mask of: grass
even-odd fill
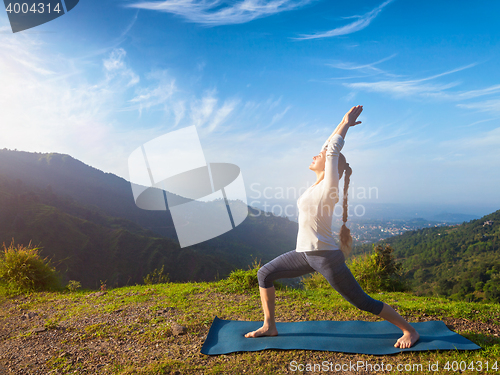
[[[240,273],[233,278],[236,284],[231,287],[229,279],[208,283],[169,283],[118,288],[109,290],[102,296],[87,296],[94,291],[84,290],[62,292],[33,292],[22,295],[25,299],[2,313],[1,320],[6,321],[17,314],[20,308],[38,312],[49,332],[57,332],[64,326],[69,334],[53,346],[57,348],[81,347],[84,353],[90,353],[84,361],[72,361],[70,357],[54,354],[45,364],[48,370],[56,370],[60,373],[87,371],[91,363],[98,364],[105,357],[107,365],[96,368],[97,373],[122,374],[206,374],[261,374],[306,373],[292,370],[292,363],[313,366],[327,361],[332,366],[360,361],[373,365],[410,366],[404,373],[459,373],[459,365],[469,367],[460,373],[484,373],[487,362],[489,367],[487,373],[496,372],[490,368],[500,358],[500,338],[482,329],[481,325],[496,326],[500,324],[500,304],[457,302],[438,297],[422,297],[406,293],[371,293],[373,297],[392,305],[412,323],[424,318],[447,320],[456,319],[464,324],[454,330],[484,348],[477,351],[443,351],[411,352],[388,356],[353,355],[328,352],[296,350],[289,351],[271,350],[230,354],[210,357],[199,352],[214,316],[224,319],[247,320],[262,320],[262,314],[257,286],[250,288],[252,281]],[[277,290],[277,321],[330,320],[378,320],[380,318],[354,308],[332,289],[304,290],[282,287]],[[19,332],[2,342],[3,346],[10,340],[23,340],[24,346],[36,339],[37,334],[30,334],[30,327],[19,327]],[[17,297],[10,294],[4,289],[0,289],[0,310],[16,301]],[[172,320],[187,327],[188,334],[174,337],[170,332]],[[127,353],[122,344],[108,348],[111,343],[125,343],[132,338],[135,343]],[[138,348],[135,360],[130,359],[128,353]],[[89,349],[89,343],[103,345],[96,349]],[[428,369],[432,364],[439,367],[438,372]],[[128,319],[114,325],[112,319]],[[445,370],[446,362],[450,367],[449,371]],[[480,364],[484,369],[478,371]]]

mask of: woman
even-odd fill
[[[349,127],[357,125],[362,121],[356,121],[363,110],[362,106],[354,106],[345,116],[336,129],[325,143],[319,155],[315,156],[309,168],[317,174],[317,181],[300,196],[297,202],[299,210],[299,228],[296,249],[281,255],[259,269],[258,274],[259,289],[264,313],[264,322],[262,328],[248,333],[244,337],[274,336],[278,335],[275,322],[275,289],[272,281],[281,278],[292,278],[316,271],[322,274],[335,289],[349,302],[360,309],[375,314],[399,327],[404,332],[393,346],[401,348],[410,348],[419,338],[418,332],[390,306],[367,295],[359,285],[346,265],[344,253],[348,254],[352,245],[352,238],[345,224],[347,220],[347,194],[351,170],[340,151],[343,147],[346,134]],[[340,233],[340,249],[336,244],[331,232],[331,225],[334,206],[339,201],[338,183],[345,170],[343,209],[343,223]]]

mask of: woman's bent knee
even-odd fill
[[[269,280],[269,270],[264,266],[259,269],[257,273],[258,283],[260,287],[265,288],[269,288],[273,286],[274,285],[272,280]]]

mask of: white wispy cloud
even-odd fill
[[[451,91],[450,89],[461,84],[461,82],[435,83],[431,81],[444,76],[468,69],[477,65],[477,63],[473,63],[465,66],[456,68],[448,71],[431,76],[419,79],[407,80],[384,80],[368,82],[363,82],[343,83],[344,86],[353,89],[390,94],[396,97],[412,96],[431,97],[442,99],[458,101],[500,92],[500,85],[496,85],[481,89],[465,91]]]
[[[356,79],[361,78],[365,78],[377,75],[382,75],[388,77],[395,78],[402,77],[391,73],[376,66],[382,63],[392,59],[397,56],[397,52],[391,55],[371,63],[366,63],[362,64],[345,61],[338,61],[330,63],[326,63],[325,65],[332,68],[347,71],[351,71],[362,75],[349,76],[333,77],[329,78],[330,81]]]
[[[140,80],[138,75],[134,73],[134,71],[126,66],[124,59],[126,55],[126,51],[122,48],[118,48],[111,51],[109,56],[103,60],[103,64],[106,74],[108,80],[112,79],[118,75],[129,80],[126,87],[133,86],[139,82]]]
[[[29,70],[36,73],[46,76],[54,75],[56,73],[52,71],[38,66],[37,65],[37,64],[31,61],[28,61],[18,56],[13,56],[12,59],[18,63],[24,66]]]
[[[273,125],[275,123],[280,121],[285,115],[288,112],[291,107],[292,106],[287,106],[283,111],[278,113],[274,115],[271,121],[271,124],[269,125]]]
[[[281,96],[277,99],[273,99],[275,98],[271,96],[266,102],[266,103],[268,106],[268,110],[271,110],[275,108],[279,105],[280,105],[282,98],[282,96]]]
[[[476,121],[475,121],[469,124],[460,126],[462,128],[470,127],[474,126],[478,124],[484,123],[496,120],[499,120],[499,117],[495,117],[491,118],[483,119]]]
[[[189,121],[196,126],[200,134],[208,135],[216,130],[223,132],[228,129],[221,129],[220,125],[224,123],[236,109],[240,102],[240,100],[235,98],[231,98],[224,101],[222,105],[218,106],[219,101],[216,90],[214,89],[206,92],[201,99],[195,99],[191,100],[190,105]]]
[[[171,104],[170,100],[177,91],[177,89],[174,78],[170,77],[166,71],[156,71],[149,74],[148,77],[149,81],[155,81],[158,83],[136,89],[136,94],[133,98],[129,100],[130,105],[123,109],[125,110],[138,110],[140,116],[143,110],[149,109],[153,107],[159,106],[163,107]]]
[[[122,40],[128,34],[135,24],[138,18],[139,10],[137,10],[137,11],[132,19],[125,29],[124,29],[120,35],[119,39]]]
[[[352,90],[358,90],[388,94],[396,98],[417,96],[418,97],[439,99],[458,102],[495,94],[500,93],[500,83],[479,89],[461,91],[456,89],[450,90],[463,83],[459,81],[447,82],[431,82],[443,77],[452,74],[477,66],[478,62],[419,79],[387,79],[375,81],[345,82],[342,85]],[[390,56],[370,64],[359,64],[348,62],[339,62],[327,64],[333,68],[363,72],[370,76],[381,74],[391,77],[400,77],[391,73],[383,71],[375,66],[394,57],[395,55]],[[495,98],[473,103],[463,103],[457,104],[458,107],[468,109],[475,110],[483,112],[500,113],[500,99]],[[362,76],[349,76],[345,77],[331,78],[330,81],[335,80],[352,80],[360,78],[367,78]],[[351,91],[350,96],[355,95]],[[368,74],[371,72],[375,74]]]
[[[174,115],[175,122],[174,127],[176,127],[179,125],[180,121],[184,119],[186,110],[185,103],[185,101],[181,100],[179,100],[173,104],[172,108]]]
[[[216,107],[218,100],[215,90],[210,90],[200,99],[194,100],[191,102],[190,109],[191,112],[190,115],[193,125],[199,128],[203,127],[211,117]]]
[[[458,97],[464,99],[469,99],[477,97],[483,96],[500,92],[500,85],[494,85],[483,89],[473,90],[468,91],[464,92],[458,94]]]
[[[422,80],[392,81],[384,80],[386,81],[368,82],[344,83],[343,85],[352,89],[364,90],[373,92],[388,93],[396,97],[419,95],[424,96],[434,96],[441,95],[446,90],[460,84],[457,82],[442,84],[422,83]]]
[[[481,102],[472,103],[468,104],[458,104],[458,107],[474,110],[476,110],[482,112],[487,112],[500,114],[500,99],[496,98],[498,99],[492,99]]]
[[[237,99],[233,99],[229,100],[226,100],[221,108],[218,109],[215,113],[212,120],[210,122],[207,130],[212,133],[216,128],[228,119],[230,115],[236,108],[240,101]]]
[[[377,73],[385,73],[384,71],[376,67],[376,65],[394,58],[398,54],[392,54],[392,55],[379,60],[372,63],[364,64],[358,64],[350,62],[344,62],[328,63],[325,65],[335,68],[345,70],[354,70],[369,71],[373,71]]]
[[[385,7],[394,0],[388,0],[383,3],[369,12],[363,15],[346,17],[344,18],[353,18],[357,19],[357,20],[347,25],[340,27],[324,32],[320,32],[312,34],[308,34],[292,39],[299,40],[305,40],[339,36],[344,35],[350,34],[361,30],[369,26],[371,22],[375,19],[382,10]]]
[[[281,12],[293,10],[301,7],[309,3],[314,0],[249,0],[226,2],[219,0],[165,0],[163,1],[139,1],[125,6],[134,8],[151,10],[174,14],[182,17],[191,22],[206,25],[222,25],[246,23],[255,19],[270,16]]]

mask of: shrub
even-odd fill
[[[164,264],[160,269],[156,268],[153,272],[149,273],[143,280],[144,284],[149,285],[153,284],[168,283],[169,281],[169,274],[164,274]]]
[[[250,269],[246,271],[241,269],[237,269],[232,271],[228,277],[228,281],[234,288],[234,290],[240,290],[238,291],[247,290],[255,290],[258,286],[258,282],[257,273],[258,269]]]
[[[79,281],[71,280],[70,280],[66,287],[70,292],[74,292],[81,287],[81,283]]]
[[[351,259],[349,263],[349,267],[352,273],[364,291],[369,293],[379,291],[381,290],[381,279],[377,271],[377,266],[375,257],[375,253],[367,253]]]
[[[247,271],[241,269],[233,270],[230,274],[226,280],[228,289],[233,292],[239,292],[258,289],[258,280],[257,273],[261,266],[260,262],[254,261]]]
[[[300,280],[306,290],[312,290],[327,289],[331,288],[330,284],[327,281],[319,272],[315,272],[310,275],[310,277],[304,277]]]
[[[236,269],[238,270],[233,270],[227,278],[221,282],[225,287],[227,291],[234,292],[258,291],[259,289],[257,273],[261,266],[260,262],[254,261],[248,270]],[[275,281],[274,286],[279,289],[283,287],[281,284]]]
[[[11,287],[24,291],[60,290],[61,281],[58,275],[54,268],[50,265],[50,261],[46,258],[42,259],[39,254],[39,248],[31,246],[31,241],[27,246],[19,245],[16,247],[13,240],[9,248],[3,243],[3,249],[0,253],[0,279]]]
[[[388,243],[384,246],[380,245],[374,246],[372,254],[366,254],[352,259],[349,265],[351,271],[363,289],[367,292],[392,291],[403,291],[408,290],[407,283],[404,278],[404,272],[401,263],[396,262],[393,255],[394,250]]]

